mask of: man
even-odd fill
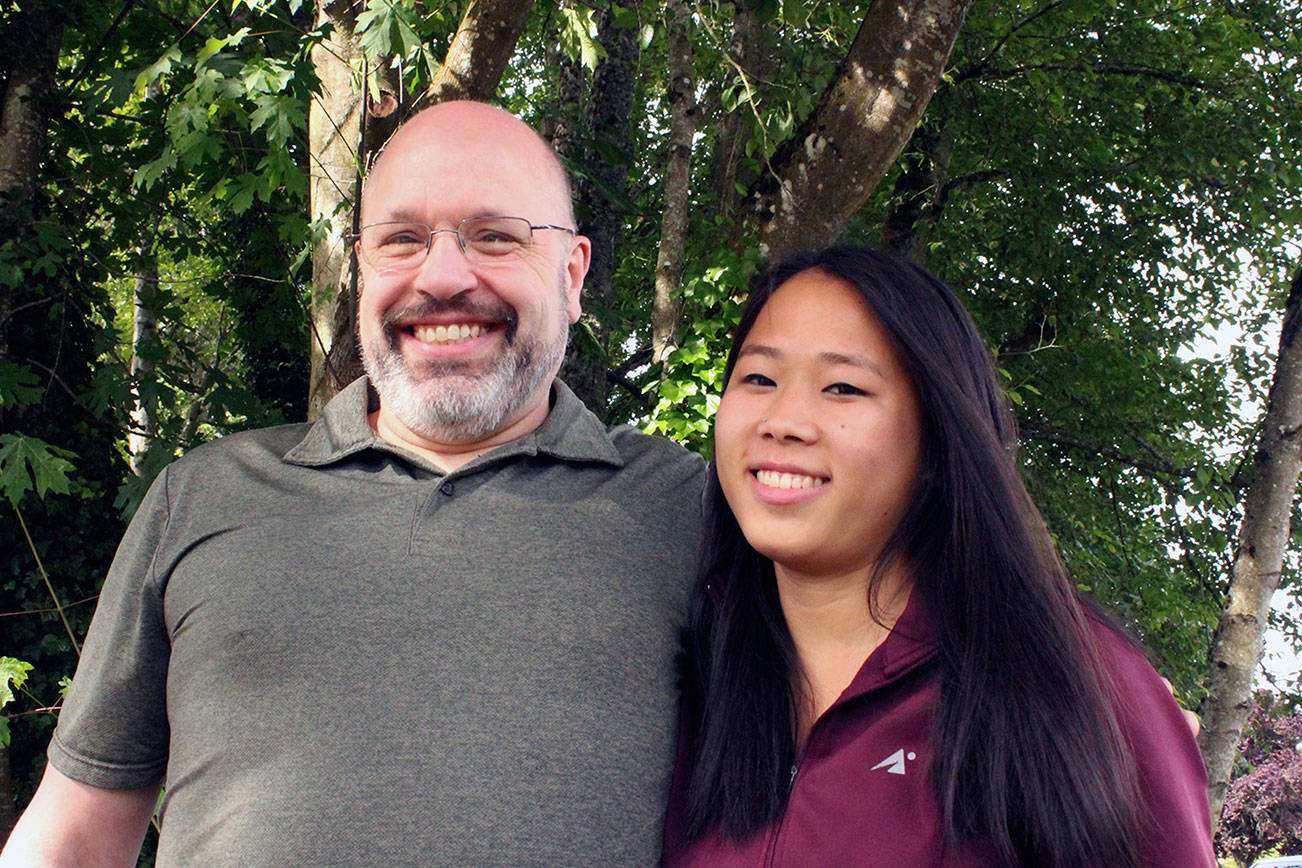
[[[674,737],[676,642],[694,550],[703,464],[667,441],[601,425],[556,377],[588,264],[590,243],[575,233],[564,172],[546,142],[511,115],[483,104],[449,102],[418,115],[395,136],[369,177],[361,208],[359,334],[368,376],[340,393],[317,422],[233,435],[189,453],[160,475],[134,520],[110,572],[37,794],[5,848],[3,864],[132,865],[164,780],[159,865],[411,864],[432,865],[630,865],[656,862]]]

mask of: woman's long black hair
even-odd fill
[[[1004,865],[1080,866],[1138,864],[1133,759],[1119,731],[1108,679],[1102,670],[1088,611],[1062,566],[1013,459],[1014,429],[988,348],[964,307],[940,280],[906,259],[874,249],[836,247],[790,258],[758,278],[735,334],[726,369],[730,377],[737,354],[764,305],[783,283],[805,270],[819,269],[852,285],[890,335],[917,391],[922,422],[921,461],[911,505],[886,547],[883,562],[901,558],[910,568],[915,593],[937,623],[940,699],[931,736],[935,755],[932,777],[950,847],[974,838],[990,840]],[[691,607],[685,699],[695,757],[685,829],[688,840],[714,828],[737,841],[759,831],[783,812],[796,751],[798,662],[778,599],[772,563],[748,545],[711,469],[707,492],[705,546]]]

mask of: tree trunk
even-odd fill
[[[310,216],[313,223],[322,222],[325,231],[312,252],[311,335],[311,375],[309,389],[308,418],[315,418],[334,393],[347,383],[339,365],[332,362],[331,352],[341,332],[347,334],[348,328],[339,329],[337,320],[342,297],[347,307],[341,280],[351,250],[346,238],[352,228],[351,204],[356,200],[358,168],[356,150],[363,106],[363,91],[355,88],[354,76],[363,59],[353,31],[357,9],[349,0],[326,0],[317,4],[316,26],[330,26],[328,37],[312,48],[312,62],[320,83],[320,93],[311,102],[309,118],[310,186]]]
[[[48,102],[53,89],[64,26],[62,4],[38,1],[24,4],[17,11],[5,16],[7,32],[0,36],[0,136],[0,243],[12,240],[28,228],[28,207],[34,191],[48,123]],[[8,357],[8,334],[13,301],[9,289],[0,287],[0,358]]]
[[[1243,726],[1249,713],[1252,678],[1260,662],[1271,598],[1279,583],[1285,550],[1289,539],[1291,512],[1302,462],[1302,343],[1298,340],[1302,317],[1302,266],[1294,276],[1285,309],[1276,368],[1244,505],[1244,513],[1226,601],[1212,646],[1207,677],[1208,694],[1201,705],[1202,725],[1200,740],[1210,779],[1210,807],[1214,826],[1222,808]]]
[[[150,304],[159,287],[158,263],[152,249],[152,235],[147,229],[137,250],[140,259],[133,290],[133,325],[130,370],[134,403],[130,415],[130,424],[128,432],[128,459],[131,470],[137,476],[144,476],[150,463],[150,455],[156,442],[157,420],[153,403],[144,399],[139,388],[140,380],[153,374],[156,367],[151,355],[157,344],[157,315]]]
[[[795,134],[780,146],[770,162],[772,169],[756,186],[752,215],[766,258],[777,259],[801,249],[821,247],[833,241],[864,204],[910,138],[940,80],[971,0],[903,0],[872,4],[851,47],[815,109]]]
[[[919,130],[910,143],[909,149],[901,159],[903,170],[898,176],[893,189],[892,204],[883,222],[882,246],[925,266],[929,231],[937,224],[944,208],[945,181],[949,165],[952,137],[946,133],[942,115],[933,128],[930,115],[927,125]]]
[[[0,195],[0,213],[7,219],[13,206],[30,198],[34,190],[47,127],[47,101],[53,90],[55,70],[62,38],[63,24],[59,3],[35,2],[8,19],[10,30],[3,41],[7,56],[3,61],[0,97]]]
[[[748,190],[756,179],[755,172],[743,166],[742,158],[748,143],[754,136],[756,120],[753,116],[758,109],[748,96],[740,105],[720,117],[711,153],[710,174],[711,197],[717,204],[718,214],[725,219],[733,218],[741,207],[743,196],[737,189]],[[761,83],[767,80],[774,59],[763,26],[753,10],[746,4],[738,4],[734,13],[733,30],[728,56],[733,65],[733,74],[742,81],[747,92],[757,98]],[[712,91],[712,101],[722,101],[717,88]]]
[[[493,97],[532,8],[532,0],[471,0],[450,45],[444,63],[421,101],[421,105],[461,99],[486,101]]]
[[[652,338],[653,360],[662,364],[676,346],[681,313],[680,289],[690,196],[692,146],[700,109],[696,100],[691,33],[691,11],[682,0],[667,0],[669,85],[667,97],[670,114],[669,152],[664,181],[664,202],[657,259],[652,317]]]
[[[602,12],[597,36],[607,53],[597,66],[586,106],[582,146],[582,162],[588,173],[577,182],[579,231],[590,239],[592,246],[591,264],[584,288],[584,314],[568,351],[562,375],[579,398],[598,415],[603,415],[607,404],[607,387],[609,330],[606,322],[612,305],[615,257],[623,227],[629,168],[627,160],[608,156],[629,153],[629,125],[634,93],[634,74],[640,54],[636,29],[616,27],[613,13],[608,9]],[[633,0],[617,0],[620,6],[630,6]]]

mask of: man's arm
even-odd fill
[[[84,866],[134,866],[157,799],[159,785],[131,790],[110,790],[83,784],[64,775],[48,764],[38,789],[0,854],[0,868],[62,867],[77,868]]]

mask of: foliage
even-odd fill
[[[30,663],[13,658],[0,656],[0,711],[14,699],[13,690],[21,688],[26,681],[28,674],[33,667]],[[7,717],[0,715],[0,749],[8,748],[10,742],[9,721]]]
[[[11,433],[0,435],[0,493],[15,507],[29,490],[34,492],[38,498],[43,498],[47,492],[67,494],[70,486],[69,475],[73,465],[67,460],[75,456],[65,450],[61,450],[37,439]]]
[[[227,430],[301,416],[306,403],[306,316],[291,260],[307,244],[306,167],[302,130],[312,81],[310,64],[295,49],[306,30],[282,9],[263,19],[248,9],[173,2],[162,9],[81,1],[69,6],[35,197],[7,205],[0,243],[0,343],[6,355],[0,362],[0,478],[5,496],[22,515],[33,539],[30,547],[13,509],[0,526],[0,612],[5,613],[4,652],[35,664],[17,712],[30,711],[34,696],[51,696],[75,667],[75,649],[60,616],[77,636],[85,633],[97,592],[128,515],[149,481],[130,475],[123,460],[129,412],[137,394],[159,417],[159,464],[187,446]],[[156,370],[134,378],[130,374],[130,290],[134,276],[152,254],[164,279],[145,300],[160,316],[159,341],[150,352]],[[25,713],[11,735],[14,779],[23,793],[33,787],[53,718]],[[63,614],[50,598],[56,588]]]
[[[1302,711],[1265,691],[1259,691],[1253,698],[1252,710],[1241,747],[1241,759],[1227,795],[1217,838],[1218,853],[1231,856],[1244,865],[1270,851],[1295,852],[1302,850]]]
[[[887,242],[925,261],[964,297],[988,337],[1017,408],[1026,476],[1076,580],[1114,608],[1154,649],[1182,696],[1195,703],[1240,511],[1241,473],[1271,365],[1270,335],[1302,211],[1302,106],[1297,101],[1302,12],[1296,2],[976,0],[952,57],[951,68],[902,158],[843,236],[850,241]],[[206,437],[305,416],[308,372],[308,108],[319,88],[310,53],[324,36],[305,0],[166,1],[150,6],[80,1],[70,4],[36,196],[17,210],[21,231],[0,236],[5,359],[0,360],[0,488],[23,512],[75,631],[82,632],[123,523],[158,466]],[[667,41],[661,3],[537,2],[499,91],[501,102],[552,136],[582,126],[598,71],[613,60],[602,44],[601,20],[639,36],[627,146],[596,140],[569,167],[590,180],[614,163],[627,174],[610,299],[591,311],[609,332],[602,356],[614,387],[600,415],[665,434],[707,454],[729,331],[758,263],[747,201],[771,156],[812,109],[855,35],[868,4],[708,0],[693,5],[693,56],[702,108],[695,150],[679,347],[662,366],[649,364],[650,318],[666,156]],[[466,5],[383,0],[357,5],[356,36],[369,64],[387,64],[408,106],[432,80]],[[0,611],[32,613],[6,619],[5,652],[36,664],[27,687],[44,697],[76,659],[18,527],[0,521]],[[156,463],[136,478],[124,463],[129,414],[138,399],[156,419]],[[21,787],[30,789],[51,721],[34,714],[15,727],[12,753]],[[158,317],[158,338],[139,350],[153,369],[132,376],[130,329],[135,295]],[[160,281],[137,295],[135,280],[153,262]],[[1209,343],[1230,329],[1232,348],[1211,353]],[[1297,587],[1295,557],[1286,566],[1285,583]]]
[[[1027,477],[1076,579],[1117,611],[1158,654],[1163,671],[1187,691],[1195,687],[1217,611],[1242,488],[1235,471],[1252,444],[1254,415],[1238,402],[1264,393],[1270,361],[1260,329],[1277,311],[1288,268],[1278,227],[1296,224],[1299,190],[1259,171],[1261,154],[1282,148],[1279,127],[1244,112],[1244,105],[1287,105],[1297,82],[1293,34],[1281,26],[1286,15],[1262,5],[1125,3],[1113,4],[980,3],[973,8],[943,84],[897,172],[859,222],[863,238],[908,219],[920,256],[963,294],[993,346],[1016,399]],[[1246,332],[1243,357],[1207,357],[1209,339],[1232,321]],[[1199,147],[1190,147],[1189,130],[1198,130]]]

